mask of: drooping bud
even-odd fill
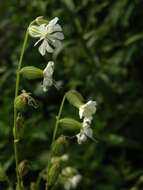
[[[36,18],[35,21],[38,25],[44,24],[48,24],[48,21],[43,18],[43,16],[40,16]]]
[[[34,98],[30,96],[31,94],[32,93],[28,93],[24,90],[22,90],[22,93],[15,98],[14,105],[17,110],[17,111],[24,112],[26,110],[27,106],[28,105],[33,107],[36,108],[38,107],[38,105]]]
[[[59,176],[61,169],[60,165],[57,161],[56,163],[54,163],[51,167],[48,172],[48,180],[47,178],[48,185],[49,187],[54,185],[57,180],[58,180],[58,176]]]
[[[81,129],[82,125],[83,124],[74,119],[70,118],[63,118],[59,120],[59,124],[65,129],[74,130],[79,129],[77,130]]]
[[[23,160],[23,161],[19,163],[18,167],[18,171],[20,175],[20,176],[24,176],[28,173],[30,166],[29,167],[29,162],[27,160]]]
[[[22,139],[22,138],[24,134],[24,119],[22,115],[23,114],[18,113],[18,115],[16,121],[16,131],[17,137],[18,139]]]
[[[32,66],[25,66],[27,67],[23,67],[20,71],[20,74],[24,77],[28,79],[32,79],[43,78],[43,70],[40,69],[36,67]]]
[[[85,103],[83,103],[84,100],[81,94],[74,90],[71,90],[66,93],[66,97],[70,104],[71,104],[77,108],[78,108]]]
[[[0,181],[6,181],[7,180],[7,176],[5,171],[3,167],[2,166],[1,164],[0,167]]]
[[[21,93],[20,95],[15,98],[15,100],[14,105],[18,112],[19,111],[24,112],[26,110],[27,104],[27,96],[24,95],[26,94]]]
[[[62,135],[56,139],[52,146],[52,155],[57,155],[55,156],[61,155],[64,151],[66,144],[67,146],[67,141],[65,136]]]

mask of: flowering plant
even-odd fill
[[[64,188],[67,190],[76,188],[82,177],[74,167],[68,166],[64,166],[67,161],[68,163],[69,156],[65,153],[64,149],[69,139],[73,138],[77,139],[78,144],[83,144],[89,139],[95,140],[93,136],[93,131],[91,127],[91,123],[94,115],[96,111],[96,102],[91,100],[85,103],[84,99],[81,94],[74,90],[69,90],[64,96],[59,109],[58,115],[57,115],[52,139],[47,168],[42,170],[36,182],[31,183],[31,189],[39,189],[39,181],[42,177],[45,182],[45,190],[46,190],[59,184],[63,184]],[[49,91],[51,86],[54,85],[54,73],[55,63],[50,59],[47,66],[43,69],[32,66],[28,66],[22,67],[23,58],[28,40],[29,35],[33,38],[38,38],[38,41],[33,45],[36,46],[41,43],[38,49],[40,54],[43,56],[47,53],[53,53],[55,49],[59,48],[63,44],[61,42],[64,38],[62,27],[58,23],[59,19],[57,17],[48,22],[43,17],[39,17],[31,22],[26,32],[18,66],[16,80],[15,96],[14,105],[14,125],[13,129],[14,143],[14,148],[16,167],[16,173],[17,177],[16,190],[24,190],[23,176],[27,174],[27,171],[29,166],[27,160],[20,161],[19,156],[19,149],[18,149],[21,138],[23,138],[24,128],[24,113],[28,108],[28,106],[33,106],[34,108],[38,108],[38,105],[36,101],[32,96],[32,92],[27,92],[24,90],[20,93],[19,85],[21,76],[31,80],[38,79],[44,80],[42,86],[45,93]],[[62,112],[64,105],[66,99],[70,104],[78,109],[79,113],[79,119],[82,119],[84,121],[78,121],[70,117],[66,118],[62,117]],[[58,126],[62,126],[63,128],[74,129],[78,130],[78,133],[71,137],[61,134],[58,138],[57,136]]]

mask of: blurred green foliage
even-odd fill
[[[24,139],[21,143],[20,153],[20,159],[29,159],[31,166],[31,170],[25,178],[25,185],[29,185],[30,181],[35,181],[39,171],[47,165],[49,145],[52,135],[55,119],[61,99],[65,92],[70,89],[77,89],[87,100],[90,99],[96,100],[98,104],[98,110],[93,124],[94,134],[99,140],[97,144],[90,142],[81,146],[72,141],[68,150],[70,157],[70,164],[77,168],[83,176],[83,180],[79,188],[83,190],[141,190],[143,187],[143,182],[142,178],[143,172],[143,153],[142,149],[143,143],[143,74],[143,52],[143,1],[139,0],[83,0],[79,1],[73,0],[23,0],[21,1],[11,0],[0,1],[0,94],[0,162],[4,167],[12,181],[15,177],[14,171],[13,142],[12,132],[13,120],[13,102],[15,83],[15,76],[20,50],[23,40],[24,33],[29,23],[35,18],[42,15],[49,19],[58,16],[63,27],[65,38],[62,48],[57,50],[52,57],[48,54],[46,58],[39,55],[37,48],[33,48],[33,42],[31,39],[24,58],[23,65],[33,65],[43,69],[48,60],[53,59],[56,63],[55,79],[62,84],[61,90],[57,90],[53,87],[45,94],[41,93],[40,85],[40,81],[33,82],[22,79],[21,88],[33,92],[34,97],[39,101],[40,109],[34,110],[31,108],[26,114],[26,126]],[[66,117],[78,115],[77,109],[72,108],[66,102],[63,115]],[[0,184],[0,189],[6,189],[5,181]]]

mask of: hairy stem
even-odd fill
[[[17,184],[19,188],[19,190],[23,189],[22,188],[22,179],[19,174],[18,169],[19,160],[18,149],[18,142],[19,140],[17,138],[17,130],[16,123],[17,115],[17,111],[14,105],[14,124],[13,129],[14,145],[14,150],[15,158],[16,168]],[[22,62],[24,54],[25,51],[28,38],[28,31],[26,31],[23,44],[21,52],[20,57],[18,64],[18,66],[16,76],[15,94],[15,99],[18,95],[19,89],[20,78],[20,74],[19,72],[21,68],[22,64]]]

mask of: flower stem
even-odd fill
[[[55,128],[54,129],[52,141],[51,145],[51,147],[54,142],[56,138],[57,130],[58,130],[59,120],[61,116],[64,104],[66,98],[66,94],[65,94],[62,100],[59,110],[58,114],[56,118]],[[49,171],[50,164],[50,160],[52,156],[51,151],[50,153],[48,165],[48,167],[47,171]],[[47,181],[45,188],[45,190],[48,190],[49,186],[48,188],[48,183]],[[48,177],[48,174],[47,175]]]
[[[56,137],[56,135],[59,123],[59,120],[61,116],[63,107],[66,97],[66,95],[64,95],[64,96],[61,103],[59,110],[58,115],[56,119],[56,122],[53,134],[52,143],[53,143]]]
[[[13,129],[14,145],[14,150],[15,158],[16,168],[17,184],[19,188],[19,190],[22,190],[22,179],[19,174],[18,169],[19,158],[18,153],[18,145],[17,132],[16,123],[17,115],[17,111],[14,105],[14,124]],[[22,64],[22,62],[24,54],[25,51],[28,38],[28,29],[25,34],[24,40],[21,52],[20,57],[18,64],[18,66],[16,74],[16,78],[15,93],[15,99],[18,95],[19,89],[20,78],[20,74],[19,72],[21,68]]]

